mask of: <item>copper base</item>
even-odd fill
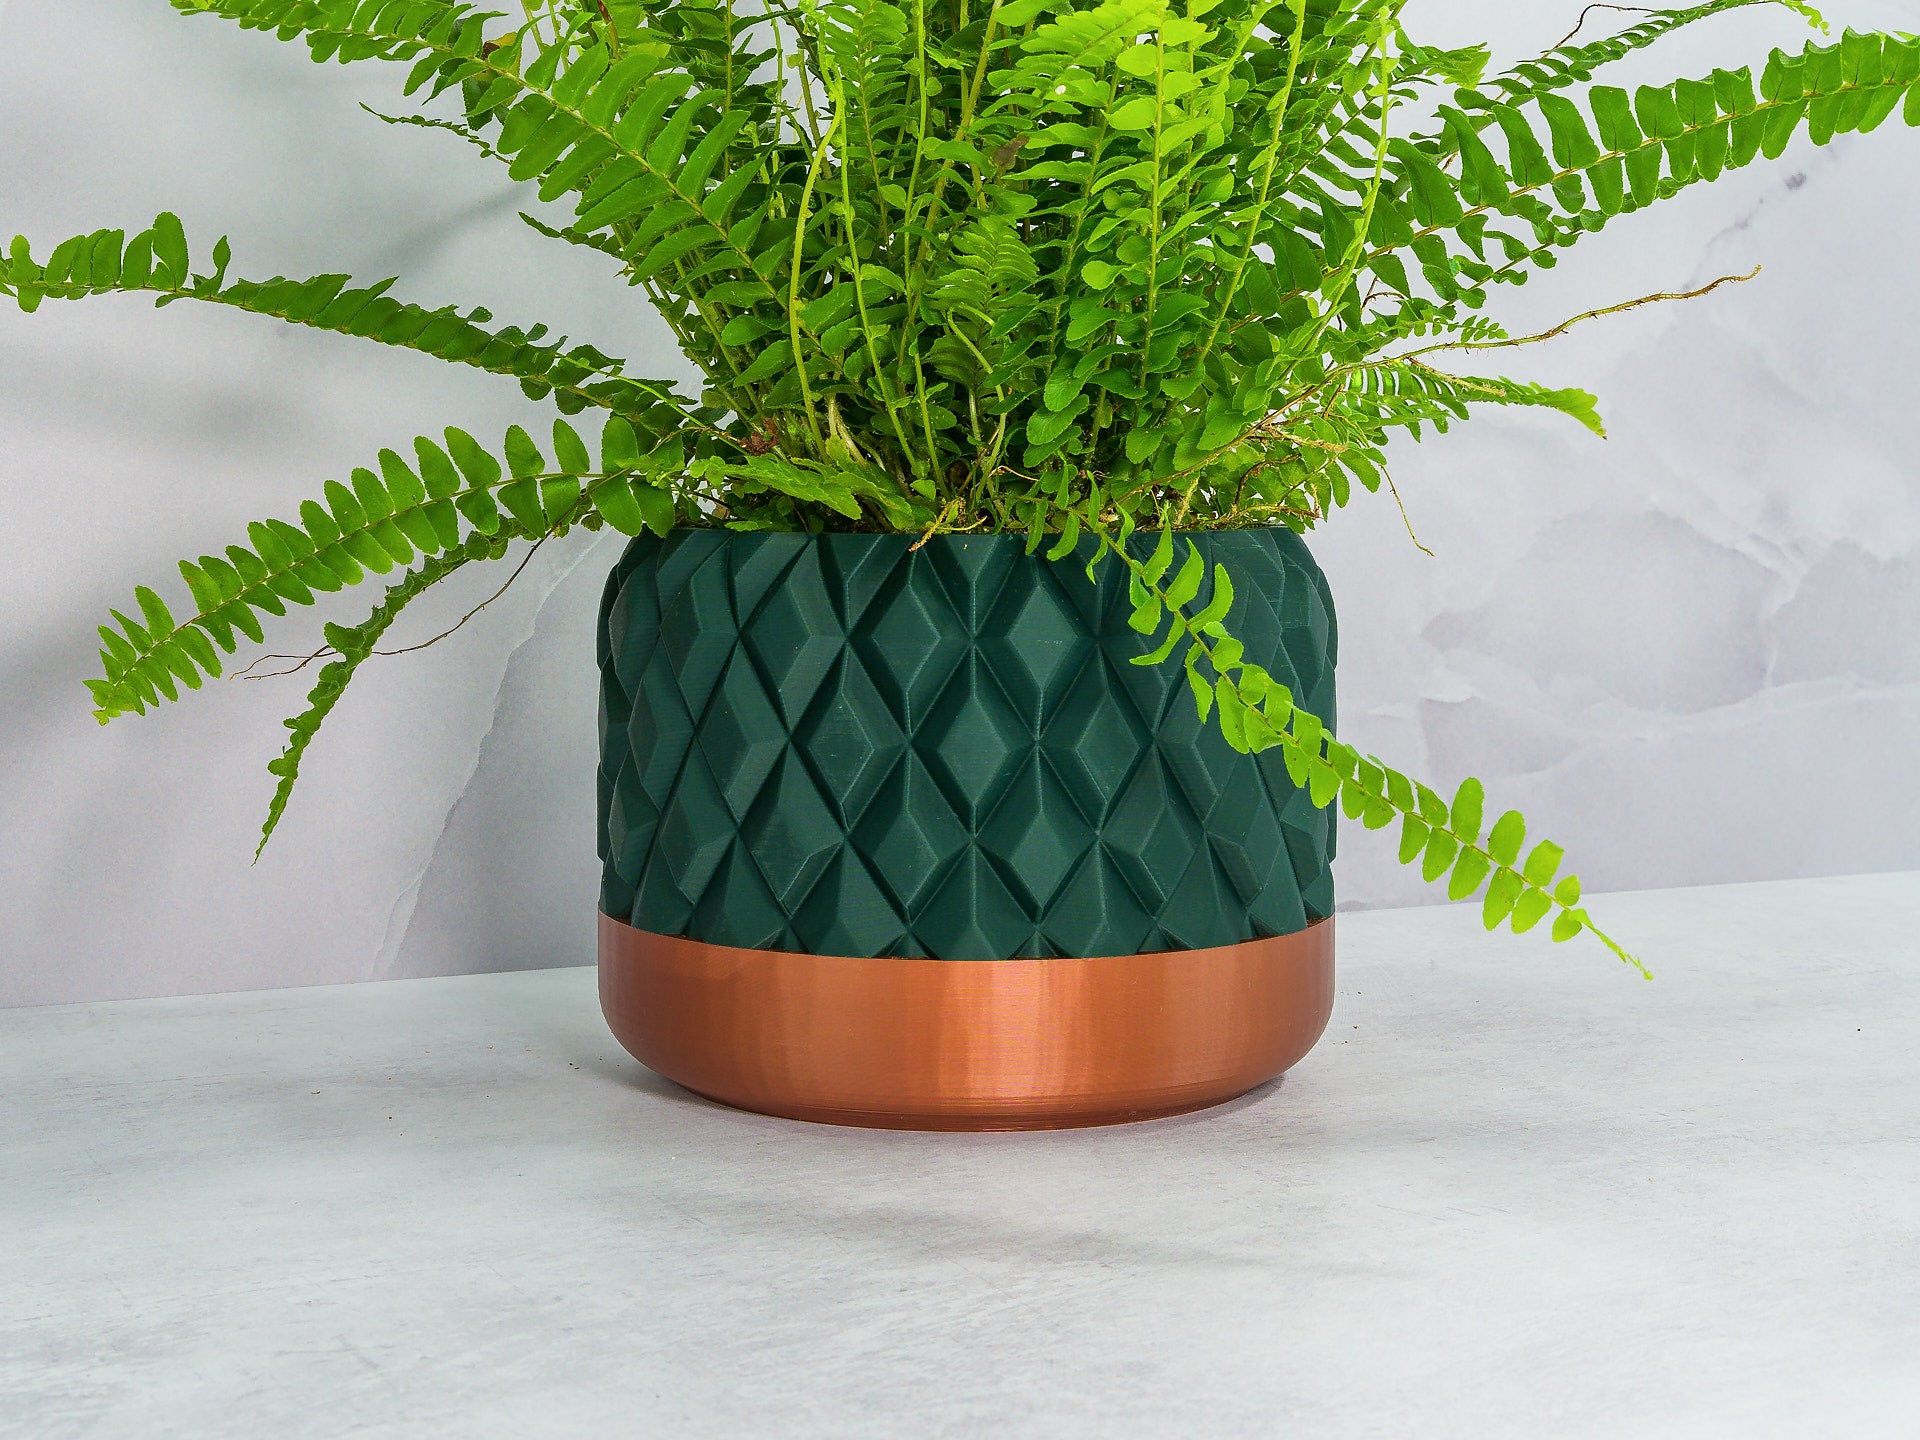
[[[643,1064],[694,1092],[739,1108],[802,1120],[868,1127],[929,1130],[1025,1130],[1114,1124],[1178,1114],[1227,1101],[1281,1074],[1309,1051],[1326,1027],[1333,1001],[1333,921],[1323,920],[1296,934],[1213,949],[1102,958],[962,961],[825,957],[732,948],[645,932],[601,915],[598,974],[603,1011],[617,1039]]]

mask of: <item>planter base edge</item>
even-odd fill
[[[1309,1051],[1325,1029],[1333,1003],[1334,922],[1329,917],[1293,934],[1212,949],[1092,958],[985,961],[831,957],[734,948],[647,932],[599,915],[599,986],[603,1011],[616,1038],[640,1062],[690,1091],[734,1107],[798,1120],[874,1128],[962,1131],[1053,1129],[1126,1123],[1186,1113],[1228,1101],[1282,1074]]]

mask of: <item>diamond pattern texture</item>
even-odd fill
[[[608,580],[599,623],[602,910],[645,930],[735,946],[838,955],[980,959],[1112,955],[1219,946],[1299,930],[1333,912],[1334,820],[1294,788],[1277,753],[1242,757],[1198,719],[1180,665],[1130,665],[1151,643],[1131,630],[1124,572],[1109,561],[1093,585],[1082,574],[1092,544],[1061,563],[1025,555],[1022,536],[940,536],[914,551],[908,536],[755,534],[680,530],[634,540]],[[1299,536],[1276,529],[1194,534],[1206,561],[1226,564],[1236,580],[1231,632],[1310,709],[1333,722],[1337,626],[1326,581]]]

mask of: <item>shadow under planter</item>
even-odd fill
[[[1090,541],[1061,563],[1027,555],[1020,536],[820,536],[682,530],[634,540],[609,579],[601,614],[601,996],[616,1035],[645,1064],[701,1093],[755,1110],[849,1123],[937,1128],[1009,1128],[1104,1123],[1199,1108],[1263,1084],[1305,1054],[1324,1027],[1331,1000],[1334,821],[1293,784],[1277,751],[1242,756],[1199,717],[1182,666],[1132,664],[1151,644],[1131,628],[1127,573],[1110,559],[1089,582]],[[1228,629],[1309,710],[1333,722],[1336,627],[1326,581],[1298,536],[1279,528],[1185,535],[1236,581]]]

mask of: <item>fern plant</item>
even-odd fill
[[[1444,361],[1525,344],[1482,312],[1495,286],[1520,283],[1609,222],[1787,146],[1920,117],[1920,39],[1855,32],[1747,67],[1627,92],[1595,76],[1681,27],[1753,4],[1781,4],[1826,27],[1800,0],[1722,0],[1648,13],[1609,38],[1563,45],[1490,78],[1488,50],[1426,48],[1402,28],[1405,0],[534,0],[509,17],[457,0],[170,0],[176,8],[306,43],[315,61],[388,61],[416,109],[380,119],[450,132],[538,191],[524,221],[555,242],[591,248],[669,324],[706,384],[696,397],[538,327],[496,327],[486,309],[429,308],[341,277],[238,279],[224,239],[196,258],[178,219],[70,238],[43,253],[18,237],[0,264],[0,288],[21,306],[124,292],[238,308],[507,375],[560,412],[545,448],[519,426],[487,444],[453,428],[392,450],[221,552],[184,563],[185,619],[146,586],[105,628],[94,702],[102,723],[197,688],[290,607],[379,575],[386,593],[362,625],[325,627],[327,664],[283,752],[262,845],[281,815],[307,746],[346,684],[408,602],[457,569],[578,528],[1021,533],[1050,556],[1126,566],[1147,663],[1182,663],[1199,707],[1239,749],[1280,748],[1295,782],[1371,829],[1400,824],[1400,859],[1518,932],[1549,919],[1556,941],[1589,931],[1637,966],[1589,917],[1557,843],[1536,841],[1513,810],[1485,825],[1483,787],[1468,779],[1450,799],[1329,734],[1226,630],[1233,578],[1178,541],[1179,530],[1283,524],[1303,533],[1387,478],[1388,437],[1444,429],[1479,405],[1550,407],[1600,432],[1592,395],[1452,369]]]

